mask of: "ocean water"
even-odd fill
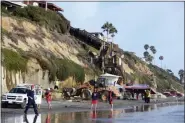
[[[155,105],[146,105],[129,107],[126,109],[117,109],[112,111],[110,110],[99,111],[95,112],[95,111],[77,112],[59,113],[53,114],[47,113],[49,114],[41,114],[38,116],[36,118],[34,114],[28,114],[27,116],[15,114],[10,114],[2,115],[1,123],[184,123],[184,104],[162,104],[158,105],[154,104]]]

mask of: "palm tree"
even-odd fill
[[[162,67],[162,61],[164,58],[165,57],[161,56],[160,55],[159,60],[161,60],[161,69]]]
[[[110,31],[113,27],[112,23],[106,22],[101,28],[104,30],[102,31],[107,33],[107,39],[108,41],[108,36],[110,33]],[[117,31],[117,30],[116,29],[116,31]]]
[[[150,46],[150,49],[153,55],[154,61],[154,65],[155,63],[155,55],[157,51],[154,46]]]
[[[104,30],[102,31],[107,33],[107,40],[108,42],[108,37],[110,33],[111,28],[113,28],[113,27],[112,23],[106,22],[101,28]],[[104,74],[104,61],[105,63],[104,59],[105,60],[103,55],[102,58],[102,71]],[[105,49],[105,40],[103,43],[103,49]]]
[[[145,43],[144,48],[146,51],[143,53],[145,61],[148,61],[148,58],[150,54],[149,53],[147,50],[148,50],[149,46],[150,45],[146,44]]]
[[[153,56],[151,56],[150,53],[146,59],[146,61],[149,61],[147,62],[152,63],[153,59]]]
[[[145,44],[144,47],[145,50],[148,50],[149,46],[148,44]]]
[[[143,54],[145,59],[149,56],[149,52],[147,51],[146,50]]]
[[[112,38],[111,47],[111,57],[112,55],[113,43],[113,37],[116,35],[114,34],[118,32],[116,28],[113,26],[112,25],[112,29],[111,27],[109,34],[110,33]]]
[[[109,34],[110,32],[112,39],[113,42],[113,37],[116,35],[114,34],[118,32],[116,28],[113,26],[112,25],[112,29],[111,27]]]
[[[180,81],[182,84],[182,81],[184,77],[184,70],[182,69],[180,69],[178,73],[180,77]]]

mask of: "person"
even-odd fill
[[[48,104],[48,109],[51,109],[51,95],[50,88],[48,88],[45,94],[46,100]]]
[[[57,81],[59,80],[55,81],[55,84],[54,89],[58,90],[59,88],[59,81]]]
[[[146,91],[146,103],[150,103],[150,96],[151,98],[150,90],[148,88]]]
[[[94,88],[94,92],[92,94],[92,98],[91,111],[93,107],[94,104],[95,108],[94,106],[95,110],[96,111],[98,100],[98,95],[97,88]]]
[[[136,100],[139,100],[139,93],[136,93]]]
[[[143,93],[144,97],[144,101],[146,104],[147,100],[147,94],[145,89]]]
[[[109,89],[108,99],[110,106],[111,104],[111,110],[113,110],[113,93],[109,87]]]
[[[30,107],[30,105],[32,105],[34,109],[35,114],[38,115],[37,105],[36,105],[34,97],[34,85],[32,85],[31,88],[31,90],[27,90],[28,102],[25,109],[24,113],[27,114],[27,112]]]

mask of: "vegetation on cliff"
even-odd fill
[[[3,14],[19,17],[25,18],[26,19],[30,21],[30,20],[36,22],[36,24],[38,24],[42,26],[44,26],[51,31],[56,31],[60,33],[67,33],[69,30],[70,26],[70,22],[60,13],[61,14],[55,14],[57,13],[48,9],[46,12],[44,8],[42,8],[33,6],[30,6],[22,8],[17,7],[15,11],[12,13],[8,12],[3,6],[2,9]]]
[[[27,66],[27,61],[31,58],[36,58],[43,70],[49,70],[49,80],[51,81],[55,81],[55,77],[56,78],[62,81],[66,79],[71,76],[77,81],[75,82],[80,82],[80,83],[84,82],[85,76],[84,68],[70,60],[65,58],[61,59],[62,58],[58,58],[53,55],[51,59],[51,57],[41,57],[43,56],[39,54],[34,52],[26,52],[20,49],[17,49],[17,52],[9,49],[3,48],[2,51],[2,53],[4,57],[3,65],[9,70],[12,71],[19,71],[26,72]]]
[[[28,59],[27,59],[23,57],[18,53],[12,50],[6,49],[4,48],[0,51],[2,51],[3,57],[3,62],[2,62],[5,67],[9,70],[12,71],[17,71],[15,72],[19,71],[26,72],[26,67]]]

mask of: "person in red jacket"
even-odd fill
[[[109,103],[111,106],[111,110],[113,110],[113,93],[109,87],[109,92],[108,99]]]
[[[46,100],[48,104],[48,109],[51,109],[51,99],[52,101],[51,95],[50,88],[48,88],[45,94]]]

